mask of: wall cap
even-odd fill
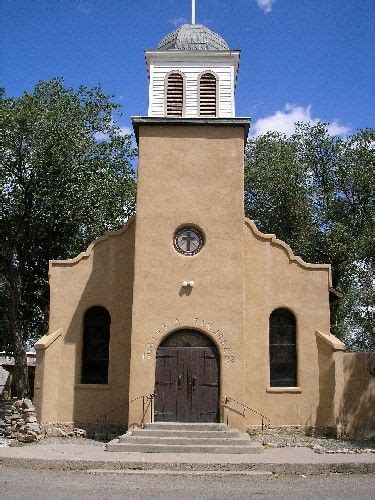
[[[56,340],[63,334],[63,331],[60,327],[59,329],[55,331],[52,333],[48,333],[40,338],[34,345],[35,349],[38,350],[44,350],[46,349]]]
[[[331,334],[326,334],[321,332],[317,330],[315,330],[315,332],[316,336],[325,342],[335,351],[345,351],[346,347],[344,343],[334,335],[330,333]]]
[[[302,388],[300,387],[267,387],[266,390],[267,393],[288,393],[297,394],[302,393]]]

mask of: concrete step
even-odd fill
[[[169,422],[156,422],[152,423],[145,423],[145,429],[164,430],[191,430],[198,431],[196,430],[204,431],[222,431],[229,430],[229,428],[226,424],[222,423],[191,423]]]
[[[120,443],[139,444],[151,444],[184,446],[203,445],[207,445],[211,446],[216,445],[222,445],[239,446],[243,445],[247,446],[249,443],[248,437],[230,438],[217,437],[205,438],[177,437],[160,437],[138,436],[133,436],[126,434],[118,438]]]
[[[136,428],[110,442],[106,446],[106,450],[112,452],[164,453],[203,453],[226,454],[245,454],[258,453],[262,451],[262,446],[252,442],[247,434],[242,434],[236,430],[232,430],[226,425],[222,423],[181,423],[158,422],[146,424],[144,429]]]
[[[135,428],[129,432],[134,436],[164,437],[180,437],[203,438],[214,438],[218,437],[218,435],[224,438],[237,438],[242,435],[236,430],[211,430],[194,430],[162,429],[147,428],[143,429]]]
[[[195,445],[188,445],[144,444],[120,443],[118,439],[108,442],[105,449],[109,452],[128,452],[151,453],[203,453],[226,454],[247,454],[260,453],[262,450],[262,446],[258,444],[252,443],[249,439],[248,443],[240,445],[211,445],[207,444]]]

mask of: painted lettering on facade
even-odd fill
[[[149,360],[155,355],[161,339],[164,334],[180,328],[182,324],[184,328],[195,328],[208,333],[216,340],[222,354],[223,361],[227,363],[234,363],[235,359],[230,342],[224,332],[216,328],[211,322],[194,316],[190,321],[184,321],[177,317],[163,323],[160,328],[159,328],[150,335],[150,339],[146,344],[146,348],[142,355],[142,360]]]

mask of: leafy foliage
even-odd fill
[[[49,289],[48,284],[48,260],[72,257],[84,249],[90,241],[107,230],[118,227],[134,212],[135,182],[131,161],[135,154],[130,135],[123,136],[116,121],[120,106],[111,102],[111,96],[105,95],[99,87],[90,89],[85,87],[74,90],[66,87],[61,79],[38,82],[33,92],[24,94],[18,99],[6,98],[0,99],[0,149],[2,160],[0,166],[2,219],[0,228],[1,232],[0,303],[3,308],[1,347],[14,349],[14,324],[21,330],[24,342],[34,340],[45,331],[48,320]]]
[[[373,291],[374,205],[374,146],[375,132],[371,130],[362,130],[345,140],[329,135],[326,124],[320,123],[313,126],[298,124],[295,134],[289,138],[279,133],[269,133],[248,142],[245,161],[245,210],[247,215],[255,220],[262,231],[275,233],[279,238],[289,243],[296,253],[307,261],[332,263],[333,285],[344,292],[344,298],[332,308],[333,331],[348,343],[352,349],[367,350],[374,347],[374,337],[371,323]]]

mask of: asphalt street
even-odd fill
[[[157,498],[202,498],[239,499],[244,498],[271,499],[288,499],[292,498],[305,499],[330,499],[343,498],[360,500],[375,498],[375,475],[357,475],[337,474],[310,476],[281,475],[277,476],[270,474],[237,475],[221,473],[217,474],[205,474],[177,475],[173,473],[162,474],[140,473],[131,473],[58,471],[6,468],[0,468],[0,498],[14,500],[23,499],[78,499]]]

